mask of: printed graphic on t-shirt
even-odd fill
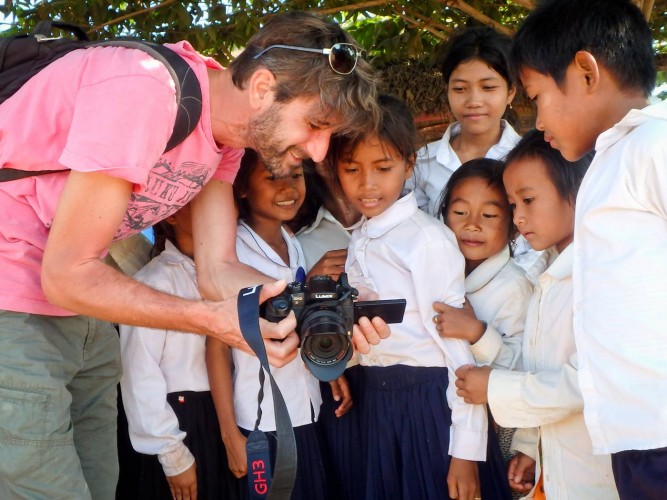
[[[115,241],[127,235],[136,233],[162,220],[177,211],[191,201],[215,172],[204,164],[188,161],[182,163],[175,169],[170,162],[162,159],[150,170],[145,189],[132,194],[124,219],[115,236]]]

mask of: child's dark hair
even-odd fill
[[[378,97],[378,102],[381,114],[381,120],[378,128],[375,133],[380,141],[391,146],[405,161],[414,162],[421,140],[408,105],[403,101],[393,96],[383,94]],[[355,136],[336,136],[332,138],[327,159],[336,172],[335,167],[343,155],[353,151],[360,142],[364,140],[364,136],[357,135]]]
[[[507,240],[510,245],[510,251],[512,251],[512,241],[515,239],[517,232],[513,222],[503,183],[502,175],[505,167],[505,163],[498,160],[487,158],[477,158],[468,161],[461,165],[451,176],[442,192],[437,212],[441,219],[446,221],[448,212],[452,199],[452,193],[457,186],[467,179],[478,178],[485,180],[487,182],[487,186],[495,188],[501,193],[505,204],[508,216],[507,236]]]
[[[588,51],[612,74],[622,89],[641,89],[647,98],[651,93],[656,81],[656,69],[652,45],[652,36],[650,28],[639,8],[629,0],[553,0],[543,2],[527,17],[514,37],[511,54],[515,72],[526,66],[552,78],[561,87],[566,71],[578,51]]]
[[[248,200],[245,196],[248,190],[250,178],[255,168],[264,167],[257,153],[253,149],[246,148],[233,184],[233,195],[236,206],[239,213],[239,218],[243,219],[247,219],[251,212]]]
[[[172,244],[176,245],[176,236],[174,226],[165,220],[162,220],[153,226],[154,243],[150,253],[150,257],[151,259],[162,253],[165,250],[166,242],[168,239]]]
[[[441,70],[445,83],[448,83],[452,73],[459,64],[477,59],[484,62],[502,76],[509,88],[515,86],[516,76],[510,58],[511,39],[489,27],[475,27],[466,29],[453,37],[449,42]]]
[[[518,144],[508,154],[505,160],[505,168],[517,160],[536,159],[542,161],[546,167],[549,176],[562,199],[569,201],[574,206],[578,189],[595,153],[590,152],[575,162],[570,162],[563,158],[560,152],[544,140],[544,132],[533,129],[524,135]]]

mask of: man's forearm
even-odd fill
[[[48,299],[53,303],[75,313],[117,323],[211,335],[229,344],[246,348],[239,333],[235,311],[230,310],[236,304],[184,299],[155,290],[121,273],[99,261],[91,260],[65,272],[52,271],[46,267],[43,271],[43,287]]]

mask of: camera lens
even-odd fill
[[[348,337],[343,319],[338,311],[324,309],[313,311],[304,317],[301,327],[302,351],[306,358],[317,365],[329,365],[334,364],[344,359],[351,348],[351,343]]]

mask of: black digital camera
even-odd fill
[[[262,309],[262,316],[269,321],[278,322],[294,311],[297,322],[296,331],[300,338],[302,358],[313,375],[321,381],[332,381],[340,376],[353,353],[352,338],[352,327],[362,315],[371,318],[378,316],[388,323],[402,323],[406,303],[405,299],[366,301],[355,301],[358,296],[358,291],[349,285],[346,273],[342,273],[337,282],[327,275],[319,275],[311,277],[306,284],[295,282],[288,284],[281,294],[267,300]]]

